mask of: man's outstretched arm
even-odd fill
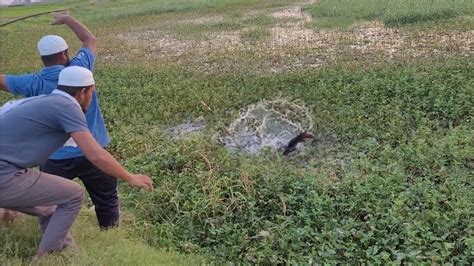
[[[146,189],[150,191],[153,189],[153,183],[149,176],[138,174],[131,174],[121,166],[119,162],[108,152],[99,145],[89,131],[78,131],[71,133],[71,136],[89,161],[101,170],[109,175],[117,177],[127,182],[129,185]]]
[[[80,22],[73,17],[68,14],[56,12],[53,12],[53,16],[54,20],[52,23],[54,25],[60,25],[64,24],[68,26],[75,34],[82,43],[82,47],[90,49],[94,54],[96,53],[97,41],[96,37]]]

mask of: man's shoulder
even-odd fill
[[[45,105],[48,106],[47,111],[50,112],[61,111],[62,109],[71,105],[71,106],[75,105],[72,101],[63,96],[56,94],[53,93],[49,94],[39,95],[33,102],[33,104],[41,105]]]
[[[82,116],[84,115],[79,105],[73,102],[69,99],[61,95],[56,94],[52,93],[53,94],[44,95],[44,97],[39,97],[38,101],[36,101],[37,106],[38,110],[45,110],[43,114],[51,117],[78,116]]]
[[[95,53],[93,51],[86,47],[81,47],[77,52],[74,58],[81,59],[86,56],[91,57],[96,57]]]
[[[77,103],[75,103],[74,104],[73,99],[69,99],[66,97],[60,94],[54,93],[53,91],[53,93],[46,95],[45,99],[46,101],[55,102],[59,104],[66,105],[77,105]]]
[[[27,113],[35,117],[38,116],[55,116],[53,115],[59,113],[63,110],[67,103],[60,97],[50,97],[53,95],[40,95],[21,99],[13,101],[9,106],[6,106],[6,109],[1,109],[5,113],[11,110],[17,113]]]
[[[71,59],[70,64],[72,66],[79,66],[84,67],[92,71],[93,71],[94,65],[96,58],[95,54],[88,48],[84,47],[83,47],[78,50],[78,51],[75,56]]]
[[[54,65],[41,68],[41,70],[33,74],[39,75],[43,75],[51,73],[59,75],[59,71],[60,73],[65,67],[64,65],[56,64],[58,65]]]

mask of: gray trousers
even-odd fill
[[[61,177],[29,169],[19,171],[11,178],[0,184],[0,208],[7,208],[38,217],[43,236],[40,243],[38,251],[41,256],[46,252],[57,251],[75,243],[69,231],[80,210],[84,196],[83,188],[74,182]]]

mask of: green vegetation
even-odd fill
[[[56,3],[38,4],[21,6],[7,7],[1,7],[0,10],[2,18],[11,18],[27,16],[39,13],[51,11],[55,10],[71,8],[80,3],[76,2],[67,1],[66,3]]]
[[[75,2],[68,1],[65,3],[58,3],[38,4],[22,6],[6,7],[0,7],[0,24],[6,23],[22,17],[24,17],[50,11],[72,9],[79,3]]]
[[[310,13],[316,18],[317,25],[324,26],[347,26],[357,21],[380,20],[389,26],[400,26],[409,24],[425,22],[450,18],[457,16],[468,15],[472,16],[474,11],[474,2],[469,0],[421,0],[417,1],[407,0],[362,0],[358,1],[346,0],[321,0],[309,8]]]
[[[256,0],[173,0],[175,1],[167,0],[158,1],[148,0],[146,1],[140,1],[138,5],[136,1],[124,2],[120,1],[113,3],[106,3],[94,5],[91,10],[96,11],[87,16],[91,19],[116,19],[123,20],[124,18],[180,12],[206,12],[210,10],[220,12],[232,11],[233,9],[240,8],[245,8],[246,6],[259,7],[272,7],[281,6],[297,2],[297,0],[276,0],[272,1]]]
[[[156,190],[152,195],[131,193],[124,197],[143,222],[146,238],[152,243],[185,251],[204,250],[224,260],[273,263],[336,262],[367,262],[376,263],[420,261],[431,262],[468,262],[472,246],[472,219],[469,209],[473,202],[471,164],[473,154],[471,125],[473,92],[471,85],[473,81],[469,74],[472,64],[462,60],[440,64],[434,64],[428,69],[422,66],[410,66],[355,70],[335,69],[280,75],[264,78],[231,76],[213,79],[165,72],[137,72],[113,75],[109,78],[131,91],[141,90],[141,96],[131,97],[124,92],[122,98],[106,88],[105,98],[114,97],[114,106],[124,106],[126,100],[128,108],[115,109],[117,113],[107,113],[109,122],[116,118],[114,149],[125,158],[130,169],[152,173],[155,178]],[[278,95],[301,99],[313,106],[318,131],[323,134],[321,141],[334,135],[335,149],[328,155],[314,148],[307,154],[287,160],[271,152],[258,157],[229,153],[209,135],[175,143],[168,141],[153,124],[202,115],[216,124],[235,118],[239,108],[263,98],[272,98]],[[215,110],[211,115],[198,106],[201,98]],[[148,84],[139,84],[140,80],[148,80]]]
[[[109,148],[131,171],[149,173],[155,181],[155,191],[151,194],[121,186],[122,206],[135,217],[121,229],[98,233],[90,213],[83,211],[74,231],[83,252],[78,256],[54,256],[45,264],[134,264],[154,264],[158,262],[180,264],[199,264],[210,254],[208,261],[243,263],[334,264],[444,263],[469,264],[474,255],[473,182],[473,65],[472,55],[461,49],[467,45],[461,31],[472,28],[472,2],[459,0],[441,1],[319,1],[306,7],[316,20],[309,22],[294,16],[295,8],[274,17],[274,12],[286,10],[299,3],[295,1],[240,0],[236,1],[112,1],[82,4],[72,11],[100,40],[98,63],[95,76],[102,107],[112,140]],[[288,157],[269,150],[257,156],[229,152],[214,137],[237,117],[241,109],[262,100],[272,100],[278,97],[303,102],[314,112],[316,141],[307,144],[305,152]],[[42,16],[0,28],[0,73],[23,73],[40,68],[36,53],[36,42],[43,35],[51,32],[64,36],[74,50],[80,45],[65,27],[48,25],[50,18]],[[28,222],[0,232],[1,255],[13,264],[28,263],[36,245],[38,235]],[[420,28],[401,27],[395,32],[346,32],[322,30],[304,45],[300,37],[309,30],[305,26],[311,23],[328,26],[349,25],[357,21],[378,19],[390,26],[421,24]],[[206,130],[199,135],[175,141],[163,129],[202,116],[206,120]],[[304,67],[306,62],[314,63],[315,56],[323,59],[321,65]],[[154,248],[164,248],[198,256],[163,252]],[[385,47],[399,53],[400,57],[387,57]],[[288,60],[289,68],[278,68],[273,64]],[[13,97],[0,92],[0,104]],[[294,43],[286,42],[286,35],[293,32]],[[110,246],[103,255],[97,246]],[[233,40],[237,45],[224,45]]]
[[[96,225],[95,212],[83,209],[74,225],[73,232],[76,241],[80,247],[80,251],[67,250],[63,253],[54,254],[36,262],[34,265],[158,265],[194,265],[203,263],[203,259],[199,257],[191,255],[184,255],[152,248],[134,233],[129,230],[122,228],[105,231],[100,231]],[[31,265],[31,259],[35,253],[39,240],[40,232],[35,219],[24,216],[23,220],[18,222],[7,228],[0,228],[0,265]],[[126,227],[130,227],[130,221],[125,221]]]

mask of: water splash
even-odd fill
[[[292,138],[296,137],[299,133],[312,130],[314,125],[313,116],[310,111],[303,102],[295,101],[289,101],[283,98],[279,98],[271,101],[264,101],[251,105],[240,113],[240,117],[230,124],[228,128],[218,137],[221,142],[231,150],[236,151],[244,151],[253,154],[259,153],[263,149],[268,147],[274,150],[279,150],[285,147]]]

